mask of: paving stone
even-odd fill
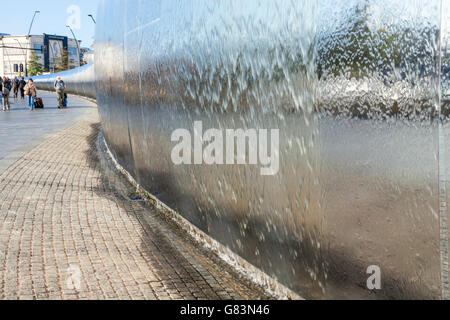
[[[230,289],[235,299],[251,299],[266,298],[261,292],[248,286],[194,245],[151,209],[123,197],[131,186],[111,167],[110,160],[98,151],[99,126],[97,113],[92,113],[90,117],[77,122],[72,126],[50,136],[0,172],[0,272],[0,299],[199,299],[230,299]]]

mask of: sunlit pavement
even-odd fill
[[[74,96],[69,96],[69,109],[58,109],[56,94],[43,91],[38,91],[38,96],[42,97],[45,107],[44,109],[37,109],[30,111],[28,104],[28,97],[24,101],[19,98],[16,102],[12,97],[10,98],[11,106],[11,111],[0,111],[0,173],[19,157],[53,133],[68,126],[85,117],[89,117],[96,113],[96,105],[88,100],[80,99]]]
[[[0,113],[0,152],[3,168],[0,172],[0,299],[250,299],[267,298],[261,292],[242,281],[213,256],[194,245],[180,230],[164,221],[157,212],[130,198],[131,187],[112,168],[110,159],[99,148],[99,122],[95,104],[73,97],[68,110],[59,110],[55,107],[56,99],[53,94],[43,93],[46,109],[30,112],[23,103],[14,104],[10,113]]]

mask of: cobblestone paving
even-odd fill
[[[91,120],[84,120],[54,135],[22,157],[0,175],[0,299],[250,299],[266,298],[259,291],[247,285],[212,257],[194,246],[182,233],[159,217],[157,213],[126,197],[127,185],[109,166],[101,152],[97,157],[98,124],[97,115]]]

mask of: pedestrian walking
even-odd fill
[[[34,84],[33,79],[30,78],[27,84],[24,89],[25,93],[28,97],[29,99],[29,106],[31,110],[34,110],[34,102],[37,95],[37,90]]]
[[[3,111],[10,110],[10,103],[9,99],[11,88],[12,87],[11,82],[7,77],[3,77],[2,84],[2,97],[3,107]]]
[[[26,80],[25,82],[24,77],[22,77],[19,81],[19,90],[21,95],[21,99],[24,100],[25,98],[25,89],[24,89],[26,85]]]
[[[12,83],[12,88],[14,100],[17,101],[19,88],[19,81],[17,77],[15,77]]]
[[[54,84],[54,88],[57,94],[58,98],[58,108],[64,108],[65,102],[64,104],[65,98],[65,93],[66,85],[59,75],[57,78],[57,79]]]

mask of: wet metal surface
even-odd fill
[[[165,1],[101,1],[98,13],[95,72],[97,101],[105,138],[120,164],[145,188],[206,233],[305,298],[442,298],[439,232],[438,124],[436,115],[438,90],[439,1],[420,2],[375,0],[371,1],[353,0],[337,4],[333,1]],[[204,129],[280,129],[280,170],[275,176],[260,176],[260,167],[245,165],[175,165],[172,161],[172,133],[178,129],[193,130],[195,121],[202,121]],[[382,289],[367,289],[367,267],[379,266],[382,272]],[[81,94],[92,96],[92,66],[75,75],[80,81]],[[450,132],[445,125],[442,135],[447,138]]]

